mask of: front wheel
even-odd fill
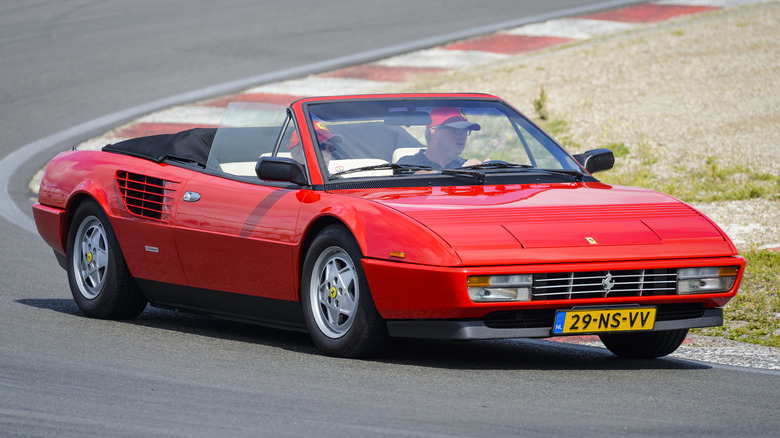
[[[643,359],[662,357],[672,353],[682,344],[687,335],[689,329],[678,329],[665,331],[631,333],[623,334],[603,334],[599,336],[603,344],[613,353],[618,356],[626,358]]]
[[[139,290],[130,274],[115,235],[106,215],[96,202],[88,200],[78,206],[71,221],[67,246],[67,269],[69,282],[73,297],[79,308],[86,316],[104,319],[126,319],[135,317],[143,311],[147,303],[145,296]]]
[[[351,234],[343,226],[328,226],[314,240],[306,255],[301,280],[301,297],[306,325],[315,345],[325,354],[342,357],[366,357],[374,355],[381,351],[388,338],[385,324],[375,307],[364,272],[360,263],[361,255],[359,248]]]

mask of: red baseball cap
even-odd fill
[[[329,130],[325,126],[322,122],[318,121],[314,121],[315,131],[317,138],[318,142],[322,143],[326,141],[331,140],[336,143],[339,143],[343,141],[343,136],[331,134]],[[297,130],[295,130],[292,135],[291,139],[287,145],[287,149],[291,149],[299,145],[300,141],[299,139]]]
[[[319,121],[313,121],[317,138],[320,143],[330,140],[336,143],[339,143],[343,141],[343,136],[331,134],[327,127],[323,123]]]
[[[432,123],[428,126],[440,126],[442,125],[458,129],[469,129],[477,131],[481,129],[480,124],[469,122],[465,114],[461,109],[453,107],[437,107],[432,110],[430,114]]]

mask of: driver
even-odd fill
[[[471,159],[467,160],[458,156],[464,151],[467,138],[472,131],[480,131],[480,124],[469,122],[464,112],[458,108],[450,107],[436,107],[431,112],[431,124],[426,128],[425,136],[428,147],[414,155],[402,157],[397,164],[427,166],[437,169],[450,169],[481,164],[479,160]]]
[[[343,136],[331,134],[327,127],[321,122],[314,120],[314,125],[319,147],[321,151],[326,167],[332,158],[332,153],[336,150],[338,145],[343,141]],[[305,166],[305,160],[301,143],[300,142],[297,130],[294,130],[287,147],[290,151],[292,158]]]

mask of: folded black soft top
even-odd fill
[[[159,163],[168,158],[195,163],[205,168],[217,128],[195,128],[173,134],[165,134],[135,138],[104,146],[103,151],[128,155],[150,160]]]

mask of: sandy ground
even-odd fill
[[[405,91],[475,91],[492,93],[504,98],[528,115],[536,115],[532,103],[544,88],[551,117],[568,121],[568,136],[582,149],[574,153],[612,143],[624,143],[634,155],[651,154],[657,158],[650,171],[660,177],[669,177],[703,168],[708,157],[715,159],[719,167],[742,165],[761,173],[780,174],[780,31],[780,3],[772,2],[679,18],[615,34],[513,58],[509,60],[432,77],[421,77],[412,85],[404,84]],[[720,225],[740,249],[780,247],[780,186],[774,193],[759,199],[694,205]],[[641,160],[634,160],[633,166],[642,166]]]

